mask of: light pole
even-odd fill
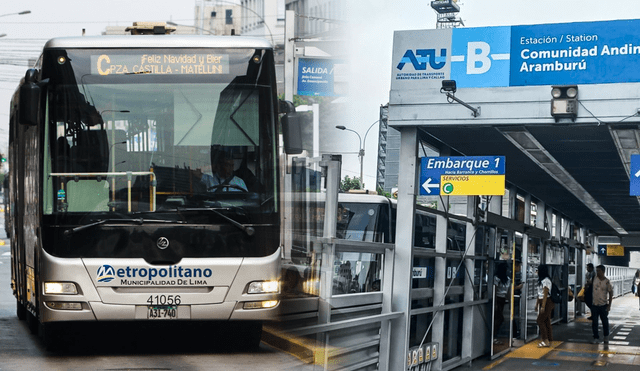
[[[29,14],[32,12],[29,10],[25,10],[25,11],[13,13],[11,13],[0,15],[0,17],[8,16],[13,15],[20,15]]]
[[[360,182],[364,190],[363,169],[363,162],[365,153],[365,149],[364,145],[366,144],[366,139],[369,131],[375,124],[379,122],[379,120],[372,123],[365,133],[363,140],[359,133],[354,130],[344,127],[346,126],[340,125],[336,126],[337,129],[342,130],[350,131],[354,133],[358,136],[360,142],[359,147],[359,152],[358,154],[360,162]]]
[[[0,15],[0,17],[10,16],[11,15],[19,15],[30,14],[31,12],[30,10],[26,10],[24,11],[13,13],[4,14]],[[3,37],[7,36],[7,34],[3,33],[1,35],[0,33],[0,38]]]

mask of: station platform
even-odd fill
[[[476,370],[521,370],[597,370],[640,370],[640,308],[638,298],[631,294],[620,297],[614,298],[611,311],[609,315],[610,328],[609,343],[592,344],[593,339],[591,325],[591,321],[585,317],[579,317],[569,323],[558,323],[553,326],[553,345],[548,348],[537,348],[538,339],[525,344],[520,341],[507,353],[495,359],[481,357],[468,364],[460,366],[455,371]],[[602,341],[602,326],[600,322],[600,341]]]

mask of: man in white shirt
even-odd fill
[[[605,267],[599,264],[596,268],[596,276],[593,280],[593,292],[592,315],[592,328],[594,340],[593,339],[594,344],[599,342],[598,327],[598,317],[602,320],[603,327],[604,343],[608,343],[609,328],[608,313],[610,311],[613,298],[613,289],[609,279],[605,277]]]
[[[247,187],[242,179],[233,174],[234,168],[234,163],[232,158],[221,155],[213,168],[213,174],[202,174],[201,180],[210,192],[227,192],[240,191],[247,192]]]

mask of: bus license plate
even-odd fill
[[[178,319],[178,311],[177,306],[148,306],[147,317],[149,319]]]

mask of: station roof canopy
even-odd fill
[[[640,199],[629,191],[637,181],[640,189],[640,168],[635,170],[631,158],[640,152],[640,69],[636,67],[640,53],[640,20],[501,27],[413,31],[399,31],[395,34],[388,124],[397,128],[417,126],[420,139],[439,148],[449,148],[452,155],[475,156],[505,156],[507,181],[600,235],[640,237]],[[443,85],[443,80],[456,80],[455,92],[450,83]],[[552,96],[553,87],[560,87],[561,93]],[[567,88],[576,89],[567,96]]]
[[[632,136],[631,140],[635,141],[639,134],[638,127],[614,129],[606,125],[598,125],[576,127],[570,126],[558,126],[523,125],[515,127],[462,127],[451,126],[421,127],[419,131],[422,139],[436,145],[443,143],[461,155],[474,156],[497,155],[506,157],[506,181],[540,199],[563,214],[579,222],[600,235],[640,234],[640,203],[638,198],[629,195],[629,174],[619,154],[622,149],[615,137],[623,135]]]

